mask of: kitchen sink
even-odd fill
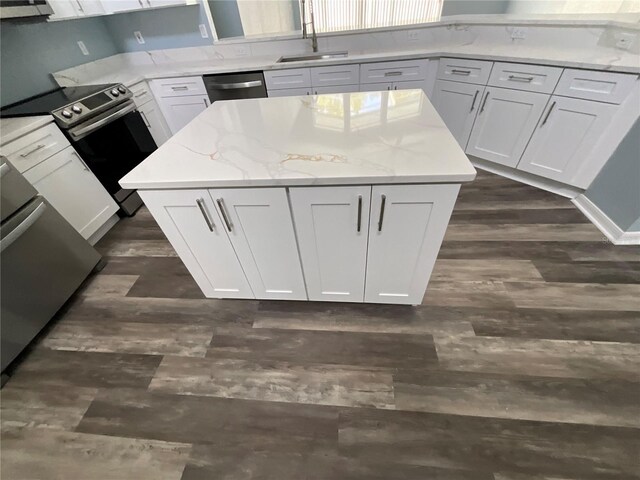
[[[284,63],[295,62],[308,61],[328,59],[337,58],[343,58],[348,56],[348,51],[341,51],[339,52],[333,52],[321,53],[287,56],[283,56],[278,59],[276,63]]]

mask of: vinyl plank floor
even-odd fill
[[[561,242],[603,242],[606,238],[594,225],[585,223],[565,224],[482,224],[472,220],[449,225],[445,237],[445,241],[471,241],[476,242],[481,241],[504,242],[531,242],[535,241],[548,242],[552,241]],[[519,248],[525,248],[521,244]]]
[[[636,262],[606,261],[589,261],[581,262],[577,261],[564,263],[536,260],[532,262],[537,270],[547,282],[586,283],[610,283],[633,284],[640,284],[640,261]]]
[[[454,211],[450,219],[451,224],[467,224],[471,223],[488,224],[582,224],[588,224],[592,226],[580,211],[571,206],[570,208],[548,210],[544,209],[533,209],[523,208],[519,209],[479,210],[471,211],[467,210],[459,211]]]
[[[477,259],[473,260],[467,259],[441,259],[436,262],[431,277],[432,281],[466,282],[471,278],[486,281],[531,281],[535,282],[544,280],[534,263],[528,260],[503,260],[499,262],[493,260]]]

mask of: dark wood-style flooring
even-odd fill
[[[97,246],[108,262],[105,269],[87,282],[25,358],[2,391],[1,479],[132,480],[260,479],[291,480],[571,480],[640,479],[640,247],[613,246],[566,199],[483,172],[476,181],[463,187],[423,305],[418,307],[262,301],[205,300],[147,210],[120,222]]]

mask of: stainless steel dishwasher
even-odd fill
[[[256,98],[262,98],[267,97],[267,93],[263,73],[261,72],[241,72],[241,73],[210,75],[204,75],[203,78],[207,93],[211,103],[221,100]]]

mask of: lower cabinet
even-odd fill
[[[167,237],[206,296],[212,298],[246,298],[306,300],[305,290],[285,188],[266,189],[172,190],[140,191],[140,195]]]
[[[435,85],[434,94],[432,100],[434,106],[442,118],[447,127],[458,142],[462,149],[465,149],[478,111],[478,105],[484,94],[485,86],[444,80],[438,80]]]
[[[68,147],[26,171],[24,176],[47,200],[84,238],[88,238],[106,223],[108,219],[117,212],[119,207],[95,176],[86,166],[72,146]]]
[[[601,141],[602,133],[609,125],[617,110],[617,106],[593,101],[557,96],[553,96],[547,109],[539,123],[517,167],[518,169],[582,188],[587,188],[607,160],[606,158],[593,158],[592,151],[596,144]]]
[[[155,101],[151,100],[142,105],[138,109],[149,131],[158,147],[167,141],[172,136],[163,116],[159,109],[159,108]]]
[[[466,147],[466,153],[507,166],[515,167],[519,161],[550,97],[546,94],[492,87],[486,87],[485,92],[481,100],[471,135]]]
[[[185,96],[167,97],[158,99],[160,107],[163,113],[170,130],[172,134],[175,134],[209,106],[209,101],[207,95],[196,95],[192,96]]]

